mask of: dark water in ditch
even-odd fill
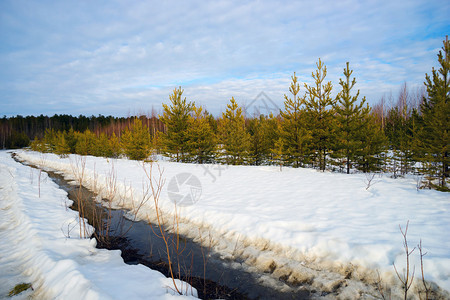
[[[159,271],[169,277],[170,276],[166,245],[163,240],[158,226],[142,221],[133,221],[125,218],[125,211],[121,210],[108,209],[94,201],[96,195],[85,188],[71,184],[65,180],[63,176],[54,172],[46,171],[52,180],[68,193],[68,198],[75,201],[71,208],[78,211],[82,209],[90,224],[96,228],[97,248],[120,249],[125,262],[129,264],[142,264]],[[265,286],[259,283],[255,274],[231,267],[231,261],[225,261],[217,254],[185,237],[179,236],[178,245],[179,252],[175,251],[177,242],[176,235],[165,232],[169,245],[173,269],[176,278],[180,278],[189,283],[197,289],[199,297],[205,299],[308,299],[309,293],[294,288],[292,292],[282,292]],[[84,199],[80,202],[76,199]]]

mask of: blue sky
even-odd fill
[[[160,113],[163,103],[169,103],[169,95],[175,87],[181,86],[187,99],[202,105],[216,115],[223,111],[232,95],[242,105],[248,105],[263,91],[278,107],[283,107],[283,96],[288,90],[291,75],[295,71],[301,82],[312,83],[311,75],[319,56],[328,68],[328,80],[332,81],[334,94],[339,91],[338,81],[348,60],[357,80],[356,86],[372,105],[378,102],[382,96],[392,94],[395,99],[404,81],[413,89],[422,85],[426,74],[437,65],[436,54],[442,46],[442,41],[450,31],[450,1],[351,1],[105,1],[43,1],[1,0],[0,8],[0,115],[49,115],[58,114],[111,115],[122,116],[149,112],[153,108]]]

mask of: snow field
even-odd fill
[[[78,224],[78,212],[68,209],[71,203],[66,192],[62,190],[42,171],[39,186],[39,170],[24,166],[14,161],[8,152],[0,150],[0,267],[1,271],[0,298],[4,298],[15,285],[22,282],[32,282],[33,291],[29,290],[15,298],[24,299],[32,294],[34,298],[45,299],[170,299],[180,298],[174,292],[171,279],[142,265],[128,265],[123,262],[119,252],[95,248],[96,240],[80,238],[80,230]],[[186,284],[178,281],[178,285],[188,289],[190,294],[191,288]],[[192,296],[182,296],[193,300]],[[196,295],[196,290],[192,289],[193,294]],[[94,229],[88,225],[89,231]]]
[[[449,298],[450,284],[450,219],[448,215],[450,203],[448,194],[430,190],[416,190],[415,178],[395,179],[377,175],[373,180],[371,187],[366,190],[368,178],[363,174],[351,174],[321,173],[314,170],[284,168],[281,173],[277,167],[225,166],[184,164],[169,162],[158,162],[166,181],[160,199],[160,206],[169,223],[174,213],[174,205],[168,198],[167,183],[175,175],[186,172],[198,177],[202,185],[202,194],[200,200],[192,206],[178,207],[178,213],[182,233],[212,247],[224,257],[240,257],[248,267],[271,273],[276,277],[289,281],[309,284],[315,289],[328,293],[338,292],[341,297],[378,296],[374,286],[378,270],[384,282],[393,285],[393,296],[401,293],[392,265],[394,262],[400,272],[404,268],[405,258],[399,226],[404,227],[409,219],[408,241],[411,248],[417,245],[421,238],[425,253],[425,278],[445,290],[440,292]],[[41,166],[58,170],[67,175],[74,174],[74,165],[85,159],[85,186],[101,192],[106,190],[113,170],[117,181],[115,204],[135,211],[141,198],[147,202],[137,211],[137,218],[153,220],[153,199],[144,196],[147,180],[141,163],[122,159],[115,160],[92,157],[81,158],[75,155],[62,159],[55,155],[21,151],[19,155],[22,159]],[[411,266],[416,266],[416,279],[420,270],[420,262],[417,249],[411,258]],[[154,168],[153,177],[159,175]]]

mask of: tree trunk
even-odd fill
[[[346,161],[347,169],[347,174],[349,174],[350,166],[350,158],[348,154],[347,157],[347,163]]]

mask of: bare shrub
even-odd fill
[[[154,205],[159,233],[153,232],[160,238],[162,238],[165,245],[168,262],[169,271],[173,284],[174,288],[178,294],[182,295],[182,287],[179,287],[174,279],[177,279],[173,269],[173,261],[170,249],[171,245],[170,244],[169,237],[164,228],[164,221],[162,212],[159,203],[160,196],[165,180],[163,177],[163,171],[158,164],[158,171],[159,175],[158,178],[152,177],[153,171],[153,163],[150,163],[150,167],[147,169],[143,163],[144,172],[145,172],[154,202]],[[178,253],[179,239],[179,235],[177,230],[176,232],[176,253]],[[179,262],[178,264],[178,269],[180,269]],[[178,231],[178,224],[177,229]],[[175,209],[176,212],[176,206]]]
[[[84,180],[85,176],[86,162],[86,157],[76,157],[75,163],[71,163],[72,172],[75,178],[78,183],[78,190],[76,195],[76,199],[78,204],[79,212],[79,220],[80,234],[80,238],[86,238],[91,237],[87,229],[86,222],[87,222],[85,217],[86,215],[86,211],[84,198],[82,194],[82,187]]]
[[[380,295],[383,300],[391,299],[390,291],[386,285],[384,285],[378,270],[377,271],[377,279],[375,283],[376,284],[376,288],[378,291]]]
[[[418,243],[417,247],[419,250],[420,256],[421,272],[422,282],[424,290],[421,292],[425,294],[425,298],[423,299],[427,300],[430,299],[430,293],[431,291],[430,286],[428,286],[425,280],[424,273],[423,261],[423,257],[427,254],[427,252],[423,253],[422,242],[422,240],[420,240],[419,245]],[[420,290],[419,293],[419,297],[422,299]]]
[[[376,183],[378,182],[374,181],[373,181],[375,177],[376,173],[365,173],[366,181],[365,179],[366,186],[366,190],[367,190]]]
[[[396,274],[402,285],[402,287],[404,291],[404,300],[407,300],[408,291],[410,288],[413,282],[414,278],[415,267],[414,267],[412,272],[410,275],[410,257],[413,252],[414,252],[415,248],[415,246],[410,252],[408,245],[407,238],[407,234],[409,222],[408,220],[407,222],[405,230],[404,232],[402,228],[399,224],[399,226],[400,230],[403,237],[403,244],[406,256],[406,271],[404,268],[402,276],[400,275],[395,265],[395,263],[393,264]]]

